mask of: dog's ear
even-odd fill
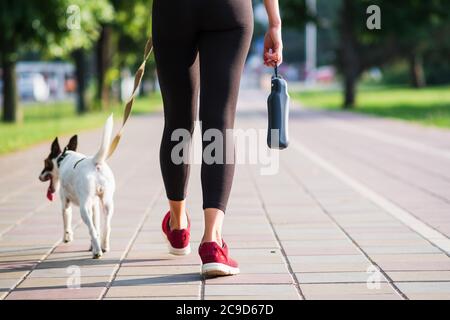
[[[61,149],[59,143],[58,138],[56,137],[51,146],[51,151],[50,156],[51,158],[55,158],[61,153]]]
[[[76,151],[78,142],[78,136],[76,135],[74,135],[70,140],[67,146],[67,149],[72,151]]]

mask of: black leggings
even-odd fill
[[[153,42],[158,75],[164,106],[165,123],[160,152],[161,169],[168,200],[180,201],[185,199],[190,167],[188,163],[174,163],[171,158],[172,150],[180,141],[172,141],[172,133],[177,129],[184,129],[193,133],[197,111],[198,97],[200,98],[199,120],[201,121],[202,134],[209,129],[217,129],[223,134],[224,160],[228,157],[227,153],[235,151],[225,147],[228,143],[225,131],[233,128],[241,75],[250,44],[253,31],[252,0],[153,0]],[[203,196],[203,209],[216,208],[225,212],[234,175],[234,162],[205,163],[203,158],[201,170],[201,176]],[[203,150],[211,142],[203,141]]]

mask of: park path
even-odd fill
[[[276,175],[261,175],[267,164],[238,164],[224,232],[233,256],[240,262],[242,275],[227,278],[203,279],[199,274],[199,260],[196,250],[202,227],[199,165],[194,165],[191,174],[188,205],[193,223],[193,253],[186,257],[168,256],[160,231],[160,222],[167,209],[157,155],[163,117],[160,113],[132,118],[116,155],[109,161],[117,178],[116,211],[113,221],[112,250],[100,260],[90,259],[88,234],[76,208],[74,214],[76,227],[74,243],[61,244],[62,228],[58,202],[50,203],[45,198],[46,186],[37,180],[49,143],[0,158],[0,298],[5,299],[389,299],[450,299],[450,131],[427,128],[412,124],[346,113],[308,111],[293,103],[291,122],[291,146],[279,154],[279,169]],[[236,127],[266,130],[265,94],[248,90],[241,93]],[[100,138],[100,130],[80,134],[80,151],[89,154],[95,152]],[[82,288],[68,288],[78,274]],[[265,150],[264,139],[260,139],[261,150]]]

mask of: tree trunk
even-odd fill
[[[122,61],[119,62],[118,71],[119,69],[118,85],[117,98],[120,103],[122,103],[123,102],[125,97],[124,98],[122,94],[122,90],[124,71],[124,62]]]
[[[356,93],[356,85],[359,77],[360,69],[360,61],[357,48],[358,46],[358,41],[356,37],[354,29],[355,17],[355,6],[352,0],[344,0],[341,14],[341,31],[340,29],[341,37],[340,62],[342,71],[344,78],[344,98],[343,109],[350,109],[355,107]]]
[[[96,99],[100,102],[102,109],[108,105],[110,96],[110,90],[109,85],[106,81],[106,74],[111,65],[111,50],[112,30],[111,26],[103,25],[100,37],[98,41],[96,54],[97,56],[97,90]]]
[[[345,75],[345,81],[344,79],[345,84],[344,87],[345,91],[344,96],[344,103],[343,108],[346,109],[351,109],[355,107],[356,97],[356,89],[357,79],[358,78],[353,75],[349,74],[350,75]]]
[[[88,109],[88,105],[86,95],[87,80],[86,71],[86,54],[84,49],[77,49],[72,53],[75,63],[75,71],[77,83],[77,113],[80,114],[85,113]]]
[[[423,62],[422,57],[418,54],[413,53],[410,57],[410,66],[411,82],[413,87],[416,88],[422,88],[426,86],[425,72],[424,71]]]
[[[147,90],[146,89],[145,85],[144,85],[147,80],[146,78],[145,80],[145,76],[142,80],[139,90],[139,96],[142,97],[147,96],[148,94]]]
[[[2,63],[3,99],[3,111],[2,120],[5,122],[17,122],[21,120],[17,94],[16,72],[15,68],[16,66],[16,62],[8,57],[8,54],[2,53]]]

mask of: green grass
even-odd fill
[[[108,111],[93,111],[80,116],[76,114],[73,102],[60,102],[62,103],[40,104],[32,105],[23,107],[23,122],[19,124],[8,124],[0,123],[0,154],[16,151],[31,146],[35,144],[53,139],[56,136],[73,134],[78,133],[84,130],[97,128],[102,126],[110,113],[114,112],[115,120],[122,120],[123,105],[116,104]],[[137,99],[134,104],[133,111],[133,115],[148,113],[157,110],[162,104],[160,94],[155,94],[148,97]]]
[[[442,86],[440,87],[432,87],[418,90],[410,88],[368,87],[360,88],[357,97],[357,106],[353,111],[384,117],[395,118],[404,120],[417,122],[426,125],[441,127],[450,128],[450,86]],[[295,92],[291,93],[292,97],[300,102],[304,105],[309,107],[327,109],[340,109],[342,104],[342,93],[338,91],[307,91],[303,92]]]

